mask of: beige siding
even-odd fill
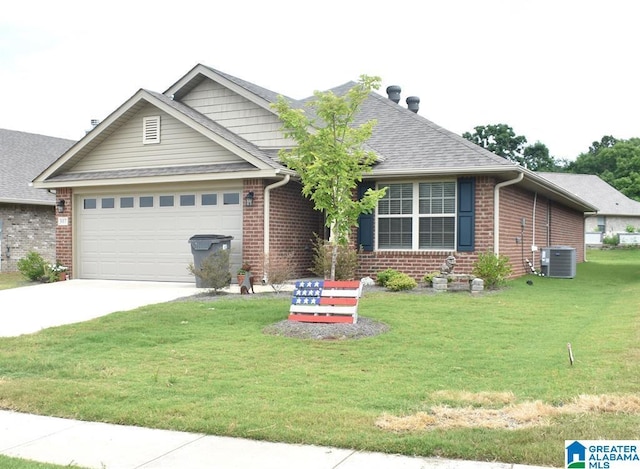
[[[275,114],[263,108],[217,83],[210,80],[205,80],[193,89],[182,99],[183,103],[199,111],[228,129],[260,147],[265,148],[286,146],[290,143],[284,137],[281,131],[281,122]]]
[[[152,106],[148,105],[135,115],[104,142],[97,147],[77,164],[73,168],[71,172],[97,171],[138,168],[239,162],[243,160],[235,154],[213,142],[198,132],[188,127],[176,119]],[[160,143],[156,144],[143,144],[143,117],[160,115],[161,122]]]

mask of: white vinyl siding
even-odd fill
[[[456,183],[448,181],[442,182],[424,182],[388,184],[381,187],[387,187],[387,191],[384,197],[378,202],[377,219],[377,248],[383,250],[454,250],[456,237]]]
[[[205,80],[180,100],[188,106],[193,108],[235,133],[262,148],[278,148],[293,144],[285,138],[281,131],[282,124],[276,114],[265,109],[225,87],[210,80]]]
[[[218,164],[242,162],[241,158],[165,113],[160,114],[162,140],[160,144],[150,145],[144,145],[141,140],[141,124],[144,117],[153,114],[158,114],[158,109],[149,105],[134,115],[111,135],[107,140],[103,142],[71,169],[71,172],[82,172],[174,166],[206,164]]]
[[[80,207],[75,214],[77,232],[74,270],[78,278],[99,279],[195,282],[195,278],[187,272],[187,267],[194,259],[188,239],[197,234],[213,234],[231,236],[231,258],[232,270],[240,267],[242,256],[242,205],[206,205],[201,202],[204,194],[209,197],[214,193],[220,201],[224,194],[236,194],[240,199],[241,187],[227,184],[205,189],[185,186],[152,191],[133,191],[125,189],[119,192],[99,194],[93,193],[75,195],[75,206]],[[101,208],[103,200],[114,200],[113,208]],[[188,204],[179,204],[181,200],[188,200]]]

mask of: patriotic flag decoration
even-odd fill
[[[358,301],[362,291],[362,284],[358,281],[324,281],[314,280],[312,281],[300,281],[296,282],[292,297],[290,309],[290,320],[306,322],[323,322],[327,323],[338,322],[356,323],[357,319],[357,311]]]

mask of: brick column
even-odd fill
[[[72,264],[73,259],[72,238],[72,223],[73,217],[72,188],[56,189],[56,203],[60,200],[64,200],[65,204],[63,213],[59,213],[56,205],[56,260],[68,268],[68,275],[73,279]]]

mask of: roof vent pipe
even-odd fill
[[[401,91],[401,87],[397,85],[391,85],[386,88],[386,91],[389,99],[393,101],[397,104],[399,103],[400,99]]]
[[[410,96],[406,98],[406,100],[407,106],[409,110],[415,113],[417,113],[419,109],[420,98],[416,96]]]

